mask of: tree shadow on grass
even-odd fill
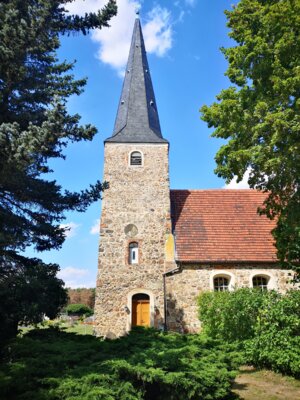
[[[5,400],[59,400],[63,399],[82,400],[126,400],[143,399],[147,400],[222,399],[229,398],[231,385],[235,374],[233,370],[237,367],[234,357],[216,342],[201,335],[183,335],[159,332],[153,329],[135,328],[128,336],[111,341],[99,339],[89,335],[78,335],[54,329],[34,330],[13,342],[6,354],[6,359],[0,366],[0,392]]]
[[[242,393],[247,390],[249,386],[248,384],[240,383],[239,383],[235,381],[232,386],[232,390],[234,391],[238,391],[238,392]],[[237,393],[235,393],[233,392],[229,398],[228,400],[238,400],[243,398],[244,397],[239,397],[241,396]]]

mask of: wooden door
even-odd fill
[[[150,304],[149,300],[133,300],[132,303],[132,326],[142,326],[149,327],[150,325]]]

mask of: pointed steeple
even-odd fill
[[[139,18],[136,18],[125,76],[112,137],[108,138],[105,142],[129,143],[169,143],[162,136],[160,126],[158,113],[146,53],[144,41]]]

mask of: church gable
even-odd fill
[[[263,215],[257,213],[258,206],[262,206],[266,194],[253,190],[171,190],[172,223],[176,239],[176,251],[178,261],[187,262],[217,263],[221,262],[257,262],[272,263],[277,261],[273,238],[271,232],[275,226],[275,222],[268,219]]]

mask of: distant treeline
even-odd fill
[[[94,309],[95,299],[95,288],[82,288],[74,289],[68,288],[68,304],[82,304],[86,305],[92,309]]]

